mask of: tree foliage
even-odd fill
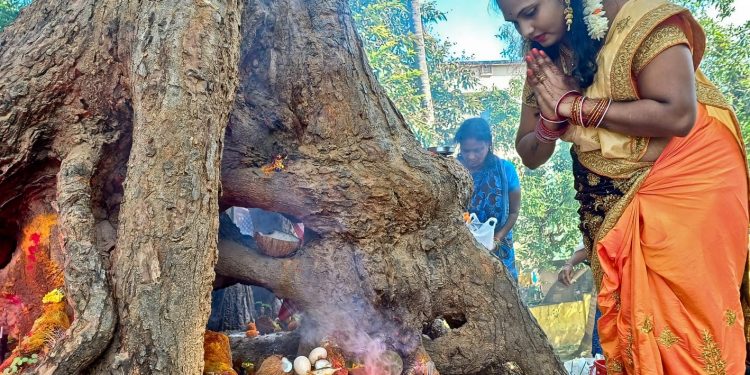
[[[750,20],[740,25],[734,25],[726,22],[727,17],[733,13],[734,9],[732,0],[716,0],[710,1],[684,0],[681,3],[691,9],[703,27],[707,37],[707,49],[701,67],[704,73],[717,85],[734,107],[743,131],[746,149],[750,139]]]
[[[468,56],[457,56],[451,52],[452,42],[437,37],[430,26],[445,20],[447,16],[435,7],[434,2],[424,2],[422,8],[431,85],[437,120],[434,128],[426,128],[420,105],[418,71],[413,69],[416,52],[409,31],[407,3],[402,0],[351,0],[350,4],[371,65],[377,77],[424,145],[450,142],[458,126],[466,117],[482,115],[492,125],[495,152],[515,163],[522,178],[523,209],[515,228],[515,239],[518,250],[517,260],[523,270],[550,267],[550,260],[567,256],[579,240],[576,210],[569,155],[565,146],[554,155],[553,162],[535,171],[523,169],[515,151],[515,136],[520,116],[522,82],[519,78],[513,81],[510,88],[489,90],[479,87],[478,79],[465,65],[459,64]],[[556,201],[549,201],[550,196],[559,197]]]
[[[431,88],[434,103],[436,122],[434,127],[427,126],[426,117],[421,107],[422,99],[419,88],[419,71],[416,67],[417,47],[410,25],[410,15],[406,0],[351,0],[350,4],[356,25],[363,42],[371,66],[380,83],[397,106],[421,143],[426,146],[447,143],[451,139],[453,131],[467,113],[478,113],[480,109],[478,101],[464,95],[462,90],[474,88],[479,83],[469,69],[457,63],[465,57],[454,56],[450,51],[451,42],[434,37],[431,26],[446,19],[446,15],[437,9],[434,2],[427,1],[422,3],[422,16],[425,27],[424,37]]]
[[[0,32],[17,17],[21,9],[29,4],[32,0],[0,0]]]

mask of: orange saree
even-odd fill
[[[718,91],[697,69],[703,55],[705,35],[687,10],[662,0],[629,0],[617,15],[597,59],[599,68],[593,85],[585,90],[588,97],[610,97],[617,101],[639,100],[635,77],[639,70],[661,51],[678,44],[688,45],[693,53],[696,70],[696,85],[699,104],[696,124],[688,136],[672,139],[655,162],[640,161],[649,146],[649,139],[630,137],[600,129],[571,128],[563,138],[574,143],[573,157],[584,241],[590,252],[592,267],[599,289],[598,303],[602,314],[598,326],[609,374],[722,374],[739,375],[745,373],[748,302],[747,276],[748,272],[748,170],[738,124],[732,110]]]
[[[608,359],[610,373],[647,374],[745,374],[745,342],[743,311],[740,302],[740,287],[747,262],[748,194],[744,157],[737,146],[737,141],[727,128],[708,115],[705,106],[700,105],[698,121],[689,137],[674,139],[656,162],[616,224],[597,245],[597,253],[603,272],[599,303],[602,314],[599,324],[601,342]]]

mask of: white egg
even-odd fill
[[[315,347],[310,353],[308,357],[311,363],[316,363],[318,360],[327,358],[327,351],[322,347]]]
[[[324,359],[320,359],[315,362],[315,369],[317,370],[321,369],[330,368],[332,367],[332,364],[328,361]]]
[[[288,359],[284,357],[281,361],[282,369],[283,372],[286,373],[291,373],[293,369],[293,364]]]
[[[307,357],[303,356],[298,356],[294,361],[294,365],[293,363],[294,370],[297,375],[307,375],[307,373],[311,370],[312,366],[310,361]]]

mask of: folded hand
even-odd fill
[[[541,112],[544,117],[548,119],[557,120],[556,107],[557,103],[567,92],[578,89],[571,78],[563,73],[554,63],[545,52],[533,48],[525,57],[527,64],[527,79],[530,86],[534,92]]]

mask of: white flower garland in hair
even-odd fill
[[[595,40],[600,40],[607,36],[608,29],[608,20],[605,16],[606,12],[604,11],[602,1],[600,0],[583,0],[584,6],[584,21],[587,27],[588,35]]]

